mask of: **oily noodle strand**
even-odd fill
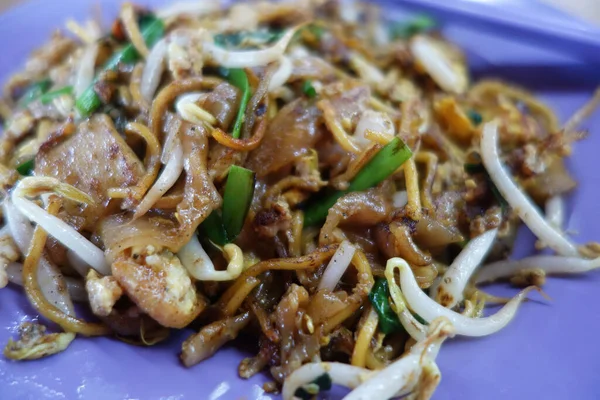
[[[131,3],[128,2],[123,4],[121,9],[120,18],[127,35],[136,50],[143,58],[147,58],[149,54],[149,50],[142,35],[138,25],[134,7]]]
[[[47,301],[40,289],[38,281],[38,266],[47,238],[47,233],[38,225],[35,229],[30,249],[25,259],[23,267],[23,274],[24,286],[27,297],[31,304],[41,315],[62,327],[67,332],[78,333],[87,336],[107,335],[112,331],[105,325],[94,323],[90,323],[68,315],[63,312]],[[61,201],[53,196],[48,206],[47,211],[52,215],[56,215],[61,207]]]
[[[351,359],[351,365],[362,367],[366,366],[368,350],[369,350],[371,341],[375,334],[378,323],[378,316],[372,305],[366,308],[363,314],[363,322],[358,335]]]
[[[320,247],[312,253],[301,257],[292,258],[276,259],[267,260],[259,262],[242,273],[236,280],[231,287],[226,290],[217,303],[222,305],[229,304],[238,293],[243,293],[253,281],[248,282],[248,278],[254,278],[264,272],[270,270],[295,270],[312,269],[321,265],[327,260],[332,257],[337,249],[338,244]],[[240,304],[241,304],[249,292],[241,299]]]
[[[411,158],[404,163],[404,171],[406,184],[407,196],[408,199],[406,207],[406,212],[410,218],[416,221],[420,220],[422,211],[420,195],[418,183],[418,174],[414,158]]]
[[[150,107],[149,103],[143,96],[141,92],[141,83],[144,67],[144,63],[138,63],[134,68],[131,74],[129,88],[133,101],[136,105],[140,106],[142,112],[146,112]]]
[[[432,194],[432,188],[435,177],[438,164],[438,158],[436,154],[432,152],[426,151],[422,151],[415,155],[415,162],[424,163],[426,167],[426,175],[423,183],[423,187],[421,193],[421,201],[424,207],[428,209],[431,213],[434,210]]]
[[[246,152],[256,149],[260,144],[266,132],[267,124],[268,123],[267,119],[263,116],[258,123],[254,133],[250,138],[244,139],[237,139],[226,133],[222,130],[216,127],[211,133],[213,138],[222,145],[237,151]]]
[[[323,112],[323,118],[328,129],[332,134],[334,138],[345,151],[357,154],[361,153],[360,147],[356,144],[354,139],[347,133],[341,124],[337,119],[332,104],[327,100],[322,100],[317,103],[317,107]]]
[[[224,315],[227,317],[233,316],[253,289],[260,284],[260,280],[254,277],[249,276],[245,279],[241,286],[231,297],[223,307],[218,307],[223,310]]]

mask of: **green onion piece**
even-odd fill
[[[358,173],[352,181],[347,190],[330,192],[311,204],[306,209],[304,219],[305,226],[313,226],[318,224],[325,219],[329,210],[341,196],[350,192],[363,191],[378,185],[394,172],[406,161],[412,156],[411,150],[400,138],[396,137],[380,150]]]
[[[404,330],[395,312],[391,309],[389,297],[390,297],[387,279],[382,278],[378,278],[369,294],[369,299],[379,317],[379,329],[382,333],[387,334]]]
[[[231,133],[232,137],[239,138],[241,134],[241,130],[244,122],[246,109],[251,96],[251,91],[247,75],[243,69],[233,68],[234,69],[220,68],[219,70],[220,74],[226,78],[230,83],[242,91],[242,97],[232,132]]]
[[[222,246],[228,243],[227,236],[223,223],[221,216],[218,210],[214,210],[202,223],[200,226],[200,232],[202,236],[208,238],[210,241],[219,246]]]
[[[407,39],[419,33],[430,31],[434,29],[437,25],[437,23],[434,19],[429,16],[424,14],[421,14],[416,16],[411,20],[407,22],[396,23],[392,24],[390,29],[390,33],[393,39],[399,39],[397,38]]]
[[[474,110],[470,110],[466,112],[468,117],[475,126],[476,126],[482,123],[483,119],[481,114]]]
[[[302,86],[302,90],[305,95],[310,98],[313,98],[317,96],[317,93],[313,85],[312,86],[312,82],[313,81],[307,80],[305,81],[304,81]]]
[[[308,400],[312,399],[321,392],[330,390],[332,386],[332,379],[328,373],[325,373],[320,376],[316,378],[311,382],[299,388],[294,392],[294,396],[302,400]]]
[[[509,205],[489,176],[489,175],[483,164],[476,163],[478,164],[466,163],[468,164],[464,164],[464,169],[466,173],[473,174],[484,174],[487,183],[493,195],[497,202],[500,206],[503,214],[507,212]]]
[[[140,23],[141,33],[144,40],[148,47],[152,47],[164,34],[164,24],[161,20],[151,16],[146,16]],[[97,81],[97,77],[93,82],[76,101],[76,106],[79,112],[83,117],[88,116],[96,110],[103,103],[94,90],[94,86]],[[121,63],[130,64],[136,61],[140,57],[132,44],[129,44],[114,54],[103,67],[102,71],[113,70]]]
[[[65,87],[45,93],[40,98],[41,103],[45,105],[49,104],[54,98],[64,95],[68,95],[72,94],[73,90],[73,86],[65,86]]]
[[[31,159],[26,161],[20,164],[16,167],[17,172],[22,175],[24,176],[28,176],[32,175],[33,170],[35,166],[34,160],[33,158]]]
[[[232,242],[238,236],[242,229],[251,204],[254,192],[255,180],[255,174],[253,171],[234,165],[230,169],[227,179],[223,197],[223,205],[222,209],[223,223],[229,241]]]
[[[33,101],[37,99],[43,94],[51,87],[52,83],[51,79],[44,79],[38,82],[31,84],[21,97],[18,104],[22,107],[25,107]]]

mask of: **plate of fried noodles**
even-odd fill
[[[593,398],[598,391],[597,300],[600,231],[597,227],[597,173],[599,78],[593,68],[551,46],[536,49],[519,38],[492,36],[426,13],[395,15],[396,6],[322,0],[221,3],[200,0],[151,6],[129,3],[30,2],[0,17],[0,41],[3,45],[0,156],[0,315],[3,356],[0,360],[0,399],[314,399],[414,399]],[[542,17],[547,8],[532,6]]]

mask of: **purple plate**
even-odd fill
[[[554,301],[527,302],[522,308],[513,322],[500,333],[481,339],[454,339],[444,346],[438,360],[443,379],[434,399],[492,400],[541,398],[550,399],[600,399],[600,346],[596,345],[600,323],[600,311],[597,294],[600,287],[600,273],[590,273],[582,276],[549,280],[545,289]],[[259,400],[279,398],[264,393],[261,385],[269,379],[265,374],[246,381],[237,378],[237,364],[245,354],[236,348],[223,349],[212,359],[190,369],[181,366],[177,356],[187,332],[172,336],[168,342],[151,348],[134,347],[108,338],[77,338],[66,352],[40,361],[17,363],[0,358],[0,399],[205,399]],[[446,34],[466,49],[475,75],[500,77],[520,84],[533,90],[555,108],[563,121],[585,102],[600,81],[597,69],[583,63],[572,49],[556,46],[560,41],[536,42],[535,48],[516,32],[494,29],[481,33],[482,24],[476,24],[478,31],[437,0],[407,0],[413,11],[420,3],[443,20]],[[54,1],[33,0],[0,16],[0,82],[22,65],[28,53],[69,17],[84,19],[89,14],[96,0],[70,0]],[[600,183],[600,174],[596,171],[600,141],[600,116],[597,112],[584,126],[590,130],[590,137],[577,145],[568,164],[581,184],[569,199],[567,230],[577,232],[575,239],[580,243],[600,239],[600,226],[595,223]],[[562,17],[553,9],[528,1],[510,0],[477,2],[462,0],[446,3],[465,7],[485,18],[492,11],[496,20],[528,16],[518,22],[539,25],[552,24],[597,35],[598,31],[572,18]],[[22,320],[33,319],[37,315],[18,288],[10,287],[0,290],[0,344],[4,345]],[[528,232],[522,231],[516,256],[531,253],[533,240]],[[101,2],[104,14],[114,17],[119,0],[105,1]],[[515,293],[514,289],[502,286],[494,288],[497,294]],[[340,399],[344,392],[340,390],[331,395],[330,399]]]

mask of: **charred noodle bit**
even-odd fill
[[[484,165],[491,179],[502,195],[510,205],[517,213],[530,230],[544,243],[560,255],[565,256],[576,256],[579,254],[575,245],[559,231],[550,225],[539,212],[537,208],[525,194],[519,189],[501,164],[497,146],[498,138],[498,122],[491,122],[484,125],[483,129],[481,145],[481,154]]]
[[[456,334],[467,336],[484,336],[489,335],[498,331],[505,327],[513,318],[521,302],[526,299],[527,294],[533,289],[538,289],[535,287],[529,287],[523,290],[494,315],[483,318],[469,318],[448,309],[440,305],[430,298],[420,289],[408,264],[402,258],[393,258],[388,261],[388,268],[398,269],[400,276],[400,285],[408,306],[426,321],[430,322],[439,317],[445,317],[452,322],[456,330]]]
[[[72,250],[93,268],[103,275],[110,275],[111,271],[103,252],[68,224],[62,220],[50,214],[25,197],[28,196],[35,196],[45,193],[55,193],[69,199],[85,205],[92,205],[93,201],[88,195],[69,185],[62,183],[56,179],[45,177],[28,177],[21,180],[13,191],[11,199],[17,209],[26,216],[29,220],[38,224],[66,247]]]
[[[496,237],[498,229],[496,228],[484,233],[469,241],[465,247],[448,268],[439,285],[431,288],[430,292],[435,300],[445,307],[452,308],[463,299],[463,292],[471,276],[475,270],[481,263],[491,248]]]
[[[38,273],[40,258],[43,252],[46,241],[47,235],[42,226],[38,225],[35,229],[31,246],[25,260],[23,267],[23,273],[24,285],[28,300],[37,311],[46,318],[62,327],[65,331],[69,332],[78,333],[87,336],[107,335],[111,332],[109,328],[100,324],[86,322],[64,313],[46,300],[40,289],[38,282]],[[58,210],[60,203],[56,202],[51,202],[47,212],[49,216],[53,216]]]
[[[363,322],[354,347],[351,359],[351,365],[364,368],[366,365],[366,355],[376,331],[378,323],[378,317],[376,312],[373,307],[367,307],[363,315]]]

